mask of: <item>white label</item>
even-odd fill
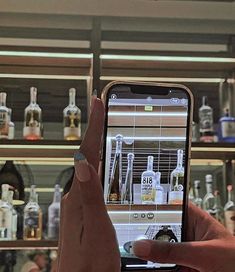
[[[23,132],[23,136],[25,137],[30,136],[32,135],[40,138],[41,136],[40,128],[38,127],[24,127]]]
[[[221,123],[222,135],[223,138],[230,137],[235,137],[235,122],[231,121],[226,122],[228,121],[224,122]]]
[[[142,203],[154,203],[155,198],[154,195],[154,181],[155,181],[153,176],[149,176],[145,175],[147,176],[142,176],[141,185],[141,195]]]

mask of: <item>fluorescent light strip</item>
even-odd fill
[[[208,166],[223,166],[223,161],[221,160],[216,160],[210,159],[208,162],[208,159],[191,159],[190,164],[190,166],[205,166],[203,165]]]
[[[48,165],[52,166],[54,165],[59,166],[57,165],[66,166],[72,166],[74,163],[73,155],[72,153],[70,158],[62,158],[64,159],[59,158],[35,157],[0,157],[0,163],[3,164],[4,164],[6,160],[11,160],[15,161],[16,164],[23,165],[27,164],[30,165]]]
[[[164,222],[163,224],[163,222],[145,223],[141,223],[135,222],[137,223],[113,223],[114,226],[137,226],[135,225],[141,226],[158,225],[169,225],[173,226],[172,225],[180,226],[183,224],[181,223]]]
[[[138,137],[132,136],[134,137],[124,137],[124,141],[127,140],[132,140],[130,139],[139,140],[145,140],[156,141],[154,140],[161,141],[159,140],[164,141],[168,141],[172,140],[179,141],[185,141],[186,139],[186,137],[159,137],[161,136],[157,137]],[[114,140],[117,138],[113,137],[107,137],[109,141],[110,140]]]
[[[187,116],[187,113],[173,112],[141,112],[120,112],[110,111],[109,113],[108,111],[108,116],[119,116],[117,117],[124,116],[167,116],[165,117],[169,116],[174,117]]]
[[[5,74],[1,73],[0,76],[0,78],[22,78],[39,79],[53,79],[62,80],[60,79],[67,80],[86,80],[91,79],[91,77],[87,75],[80,76],[62,75],[53,75],[35,74]]]
[[[72,150],[79,149],[80,146],[78,145],[72,146],[74,145],[23,145],[15,144],[17,145],[4,144],[0,144],[0,148],[9,149],[48,149],[59,150],[57,149],[64,150]]]
[[[36,186],[36,192],[45,193],[54,193],[55,189],[54,191],[54,188],[37,188]],[[31,188],[25,188],[24,191],[26,192],[30,192],[31,190]],[[63,188],[62,189],[61,187],[60,192],[63,192]]]
[[[182,214],[182,211],[173,211],[175,210],[169,211],[157,210],[153,211],[149,210],[141,211],[135,211],[131,210],[133,211],[108,211],[109,214],[136,214],[150,213],[157,214]]]
[[[218,147],[208,147],[210,148],[206,147],[191,147],[191,151],[198,152],[223,152],[223,153],[226,152],[231,152],[229,153],[235,152],[235,148],[230,148],[220,147],[222,148]]]

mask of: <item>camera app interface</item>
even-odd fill
[[[131,242],[140,239],[150,239],[177,242],[181,242],[182,212],[182,206],[184,198],[185,176],[185,148],[187,136],[188,101],[187,94],[182,90],[169,90],[165,95],[158,95],[156,87],[156,94],[148,94],[147,89],[145,93],[132,93],[128,87],[115,88],[109,92],[107,110],[107,124],[105,152],[104,196],[109,214],[117,233],[117,237],[122,258],[126,267],[133,268],[157,268],[174,266],[174,264],[163,264],[147,262],[136,258],[132,253],[132,246]]]

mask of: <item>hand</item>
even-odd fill
[[[93,98],[91,109],[91,114],[88,127],[83,141],[80,148],[79,153],[75,154],[78,158],[75,162],[75,173],[72,185],[70,190],[62,199],[60,232],[59,247],[59,253],[58,272],[113,272],[120,272],[120,258],[115,231],[106,210],[103,197],[103,191],[101,183],[97,173],[99,162],[99,155],[104,119],[104,110],[102,102],[98,99]]]
[[[234,271],[235,265],[235,238],[218,222],[208,214],[190,203],[188,209],[187,240],[192,242],[173,243],[144,240],[138,241],[134,243],[133,248],[135,255],[145,260],[162,263],[173,263],[187,267],[192,269],[183,268],[179,271],[189,271],[212,272],[229,272]]]

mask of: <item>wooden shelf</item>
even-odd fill
[[[30,241],[20,240],[17,240],[13,241],[0,241],[0,250],[9,250],[13,249],[15,250],[20,249],[24,250],[33,249],[57,249],[58,243],[58,241],[54,240],[42,240]]]

